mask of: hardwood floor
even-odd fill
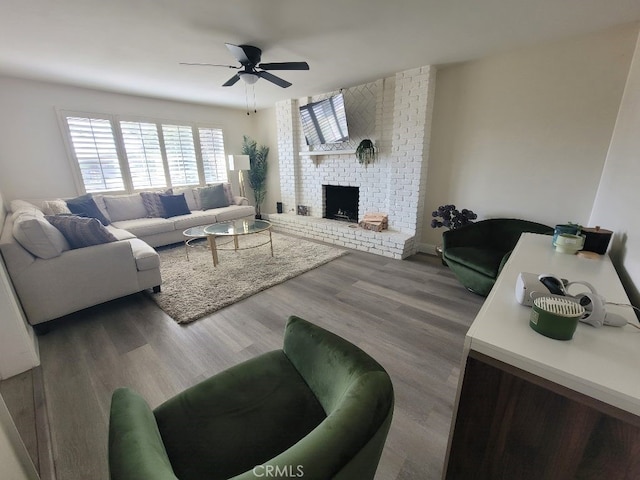
[[[59,322],[50,333],[39,338],[43,374],[57,480],[107,480],[107,429],[111,391],[120,386],[129,386],[140,392],[153,407],[186,388],[222,370],[264,352],[281,347],[283,329],[288,316],[294,314],[331,330],[360,346],[385,366],[393,380],[396,398],[394,418],[376,478],[380,480],[437,479],[441,476],[458,376],[464,336],[484,299],[466,291],[436,257],[421,255],[403,261],[352,251],[347,255],[190,324],[179,326],[164,313],[144,294],[134,295],[72,315]]]

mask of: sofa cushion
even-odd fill
[[[160,199],[160,192],[140,192],[141,197],[145,208],[147,212],[147,216],[152,218],[155,217],[164,217],[166,212],[164,208]]]
[[[222,222],[236,219],[246,217],[253,217],[255,214],[255,207],[248,205],[233,205],[231,206],[215,209],[216,217],[218,222]]]
[[[62,254],[62,252],[70,249],[70,245],[64,235],[41,214],[28,213],[24,212],[14,219],[12,233],[17,242],[34,256],[44,259],[48,259],[56,257]]]
[[[10,209],[12,213],[12,217],[15,222],[16,218],[23,213],[29,213],[35,215],[44,216],[43,212],[35,205],[23,200],[12,200],[10,203]]]
[[[188,207],[185,197],[184,193],[173,195],[161,195],[160,198],[165,213],[164,217],[167,218],[173,217],[181,215],[186,215],[191,213]]]
[[[128,231],[120,228],[118,228],[112,224],[106,227],[107,229],[118,241],[131,239],[137,237]]]
[[[137,271],[144,271],[159,268],[160,264],[159,254],[145,242],[137,238],[129,240],[136,263]]]
[[[178,216],[173,218],[175,230],[182,231],[192,227],[203,225],[209,225],[217,222],[217,217],[216,213],[218,209],[213,209],[205,211],[199,210],[193,212],[189,215]]]
[[[227,199],[229,205],[233,205],[235,203],[233,194],[230,183],[223,183],[223,188],[225,192],[225,195]]]
[[[43,213],[47,215],[68,214],[72,213],[67,204],[64,200],[60,199],[56,199],[54,200],[47,200],[43,201],[41,206]]]
[[[497,277],[501,261],[506,252],[483,247],[452,247],[445,250],[445,261],[451,260],[466,267],[493,278]]]
[[[130,194],[132,195],[109,196],[104,196],[104,201],[110,217],[113,222],[143,218],[147,217],[148,214],[144,204],[142,198],[139,194]]]
[[[75,215],[54,215],[45,217],[49,222],[62,232],[72,249],[107,243],[112,242],[117,240],[115,236],[109,232],[103,224],[97,218],[82,217]]]
[[[98,219],[105,226],[110,224],[110,220],[106,217],[98,207],[96,202],[93,198],[91,194],[86,194],[66,201],[68,207],[71,212],[76,215]]]
[[[128,231],[137,237],[143,237],[151,235],[174,231],[175,230],[173,222],[171,219],[157,218],[139,218],[137,219],[126,220],[115,222],[114,226]]]
[[[202,210],[206,210],[216,208],[225,207],[229,205],[229,203],[222,184],[219,184],[201,188],[199,190],[200,203]]]
[[[201,209],[199,201],[199,194],[197,190],[191,187],[179,187],[177,188],[173,188],[173,193],[176,194],[184,193],[185,197],[188,207],[191,212]]]

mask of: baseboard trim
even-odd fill
[[[33,390],[35,414],[36,432],[38,451],[38,468],[41,480],[56,480],[56,476],[49,419],[42,371],[42,367],[38,366],[32,370]]]
[[[436,256],[436,245],[425,243],[417,243],[417,249],[416,249],[418,252]]]

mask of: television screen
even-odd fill
[[[308,104],[300,107],[301,122],[307,145],[316,145],[345,142],[349,140],[343,94],[338,94],[324,100]]]

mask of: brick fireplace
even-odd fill
[[[427,66],[403,72],[375,82],[342,90],[344,97],[350,136],[350,143],[322,147],[322,149],[310,151],[302,135],[299,117],[299,105],[325,98],[332,93],[310,98],[277,102],[276,108],[281,199],[284,205],[284,214],[270,214],[269,218],[277,229],[395,258],[404,258],[415,253],[419,235],[422,229],[429,141],[435,82],[435,70]],[[326,185],[358,188],[357,221],[369,212],[384,212],[389,216],[389,231],[375,232],[362,229],[351,223],[325,218]],[[378,150],[378,158],[369,165],[359,164],[353,151],[363,138],[372,138]],[[296,215],[298,205],[307,206],[308,216]]]

